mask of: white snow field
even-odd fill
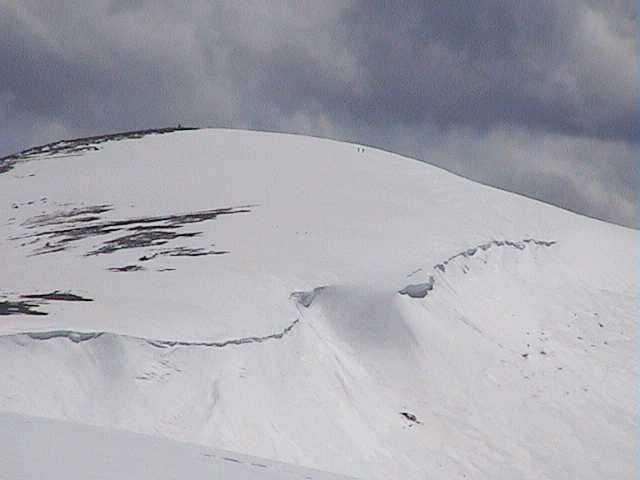
[[[138,434],[81,425],[40,418],[0,413],[0,446],[3,460],[0,466],[0,480],[62,480],[91,478],[95,480],[130,479],[171,480],[181,479],[198,480],[226,479],[235,480],[345,480],[349,477],[340,476],[234,453]]]
[[[143,456],[179,466],[208,449],[219,449],[364,479],[631,479],[637,474],[636,453],[638,364],[636,354],[638,232],[472,182],[424,163],[365,146],[291,135],[211,129],[127,135],[58,143],[5,159],[0,166],[0,401],[2,441],[10,444],[6,430],[39,446],[49,435],[64,443],[56,459],[66,458],[78,478],[88,478],[89,457],[112,466],[115,478],[141,478],[129,452],[139,447]],[[16,446],[0,450],[0,479],[9,464],[8,478],[31,478],[31,463],[51,459],[47,449],[35,448],[30,457]],[[108,428],[113,433],[42,420],[25,426],[24,415]],[[110,447],[128,444],[122,465],[131,471],[117,471],[118,455]],[[114,431],[123,430],[197,444],[192,446]],[[197,475],[207,468],[198,456]]]

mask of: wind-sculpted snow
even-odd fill
[[[521,241],[497,240],[493,240],[465,250],[449,257],[448,259],[434,266],[435,269],[445,272],[447,265],[458,258],[466,258],[474,256],[479,250],[483,251],[487,251],[494,247],[501,247],[514,248],[518,250],[524,250],[529,245],[535,245],[547,247],[551,247],[557,243],[556,241],[545,241],[528,238]]]
[[[554,241],[545,241],[528,238],[521,241],[499,240],[495,240],[481,244],[458,253],[439,263],[434,266],[433,270],[442,273],[446,272],[447,266],[457,260],[463,258],[470,258],[480,251],[485,252],[495,247],[501,247],[514,248],[518,250],[523,250],[528,246],[533,245],[546,247],[550,247],[558,243]],[[402,295],[407,295],[412,298],[425,298],[434,288],[436,283],[436,279],[433,275],[429,275],[426,281],[421,283],[410,284],[397,292]],[[412,276],[423,270],[418,269],[408,275]],[[468,270],[468,266],[464,265],[462,268],[465,274]]]
[[[20,335],[25,335],[34,340],[43,340],[43,341],[61,338],[66,339],[74,343],[80,343],[97,339],[98,338],[105,334],[105,332],[82,332],[63,330],[56,331],[26,333]]]
[[[25,335],[34,340],[40,340],[44,341],[61,338],[66,339],[74,343],[80,343],[97,339],[104,336],[144,342],[153,347],[162,348],[185,347],[206,347],[221,348],[233,345],[242,345],[265,342],[271,340],[281,339],[286,335],[291,332],[298,323],[300,319],[296,319],[281,331],[262,336],[251,336],[221,341],[190,341],[162,340],[145,338],[129,335],[106,332],[85,332],[65,330],[61,330],[37,332],[25,332],[18,334],[0,336],[8,338]]]
[[[315,299],[321,292],[327,288],[326,286],[320,286],[322,287],[317,287],[310,291],[297,291],[291,293],[290,298],[294,300],[301,305],[306,308],[310,307]]]

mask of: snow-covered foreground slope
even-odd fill
[[[0,465],[0,480],[62,480],[90,478],[96,480],[130,479],[141,480],[173,480],[183,478],[194,480],[226,479],[231,480],[348,480],[345,477],[225,451],[132,433],[80,425],[41,418],[0,413],[0,448],[2,452],[2,461]]]
[[[636,420],[636,232],[573,214],[545,204],[471,182],[431,166],[367,147],[304,137],[239,131],[199,130],[77,145],[71,142],[35,152],[0,166],[1,271],[0,338],[0,410],[131,430],[365,478],[543,478],[620,479],[633,477]]]

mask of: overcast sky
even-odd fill
[[[628,225],[638,225],[636,206],[640,137],[636,17],[634,0],[526,0],[502,1],[418,0],[414,1],[240,0],[174,2],[157,0],[0,0],[0,155],[59,139],[125,130],[176,125],[215,126],[296,132],[369,144],[434,163],[477,180],[529,195],[593,216]]]

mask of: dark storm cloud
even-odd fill
[[[195,0],[186,8],[174,2],[131,0],[79,2],[53,2],[0,0],[0,154],[58,138],[178,123],[290,131],[367,143],[421,158],[476,179],[550,201],[571,209],[626,224],[635,224],[636,169],[640,129],[638,119],[636,16],[632,0],[592,1],[418,1],[388,2],[384,0],[248,2]]]
[[[342,28],[330,27],[348,48],[358,69],[357,78],[337,78],[341,83],[326,81],[328,65],[318,65],[288,48],[277,51],[269,61],[271,77],[264,96],[274,96],[285,111],[296,107],[296,99],[305,98],[326,106],[325,110],[359,118],[369,123],[382,124],[391,121],[412,125],[432,122],[443,128],[470,127],[484,131],[500,125],[517,126],[547,132],[607,139],[637,140],[640,130],[637,113],[633,39],[617,36],[607,30],[609,19],[579,3],[533,1],[511,2],[493,1],[473,2],[459,0],[403,2],[400,9],[395,2],[369,1],[350,8],[341,19]],[[274,88],[283,78],[292,79],[291,85],[298,95],[288,95],[289,91]]]

